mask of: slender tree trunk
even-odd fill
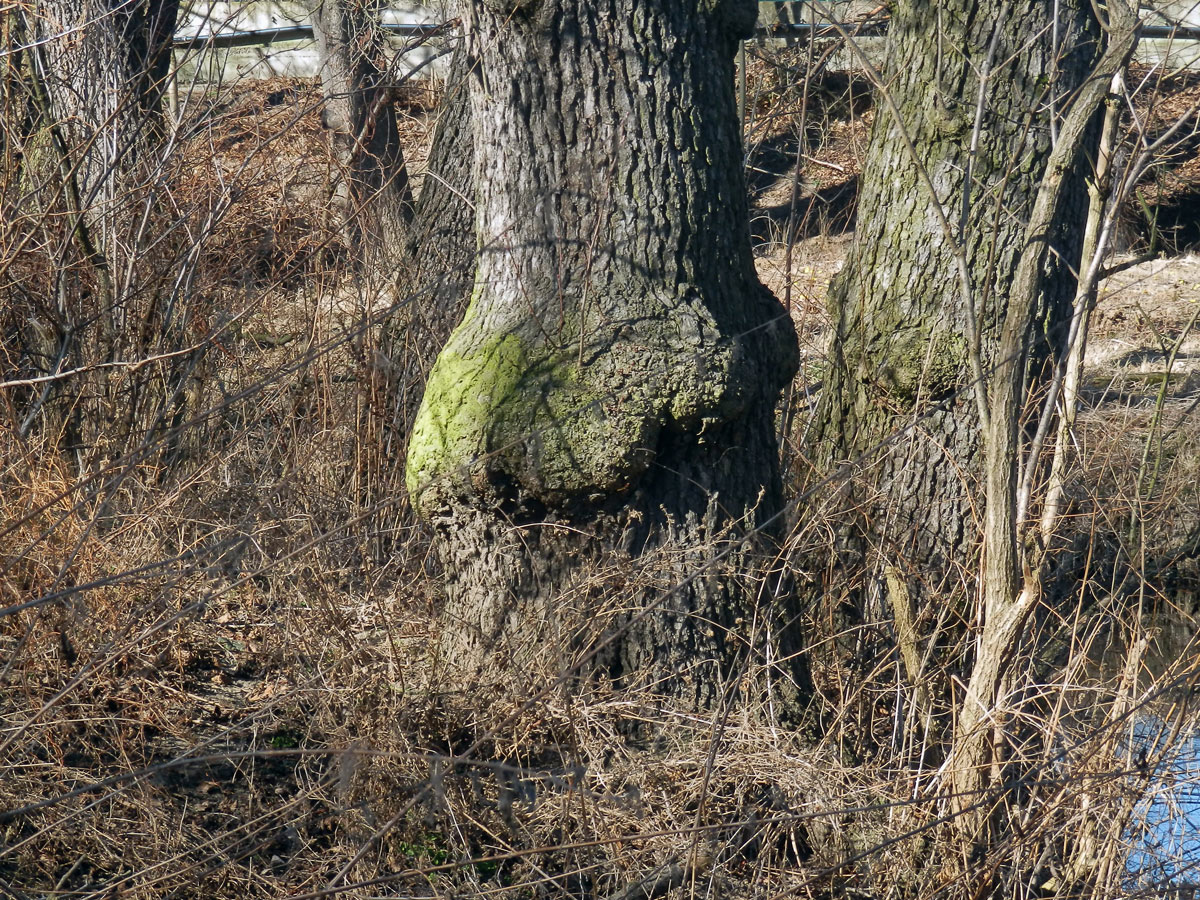
[[[0,45],[8,49],[0,65],[0,179],[0,228],[7,230],[15,220],[16,199],[22,177],[27,144],[36,127],[36,109],[25,65],[28,34],[24,17],[19,10],[6,10],[0,14]]]
[[[379,24],[379,4],[373,0],[321,0],[314,9],[313,20],[321,60],[325,102],[321,123],[329,131],[340,170],[334,196],[341,209],[345,240],[355,257],[370,265],[394,270],[404,259],[407,224],[412,214],[412,198],[399,135],[385,39]]]
[[[467,14],[477,180],[475,220],[479,257],[470,309],[434,366],[409,448],[409,494],[434,525],[449,575],[443,655],[457,687],[524,689],[566,669],[642,683],[689,703],[708,705],[749,665],[770,662],[789,621],[761,559],[779,522],[780,489],[772,410],[797,361],[794,331],[778,303],[754,275],[733,90],[733,52],[755,22],[754,2],[640,4],[632,0],[571,0],[563,4],[471,4]]]
[[[0,14],[0,45],[9,48],[0,64],[0,161],[4,173],[19,171],[25,140],[31,129],[32,106],[23,68],[23,48],[25,41],[23,19],[17,12],[7,10]]]
[[[1005,702],[1003,685],[1012,679],[1012,660],[1032,610],[1041,602],[1046,555],[1036,517],[1027,528],[1018,518],[1022,438],[1019,424],[1029,378],[1024,372],[1031,322],[1043,284],[1043,267],[1053,247],[1055,224],[1063,220],[1064,210],[1073,213],[1066,201],[1071,162],[1090,141],[1089,133],[1118,73],[1126,68],[1136,43],[1138,7],[1125,5],[1123,0],[1108,7],[1109,31],[1106,50],[1073,98],[1060,126],[1057,142],[1046,165],[1028,221],[1023,250],[1014,272],[988,394],[991,415],[985,430],[986,464],[986,514],[982,595],[983,626],[977,639],[977,653],[955,731],[954,757],[950,769],[955,789],[955,804],[962,810],[976,790],[994,786],[1004,758],[987,740],[987,731],[1002,727]],[[962,820],[967,828],[984,817],[975,809]],[[1087,215],[1073,218],[1083,239]],[[1088,265],[1075,254],[1076,269]]]

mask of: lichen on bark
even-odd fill
[[[782,379],[792,361],[786,353],[756,353],[743,334],[725,338],[699,296],[656,301],[665,312],[650,319],[616,325],[593,320],[585,327],[563,325],[556,340],[546,341],[544,330],[519,321],[504,329],[480,321],[474,305],[435,362],[411,437],[407,470],[407,488],[421,508],[429,509],[452,498],[493,492],[487,485],[511,484],[538,502],[562,503],[574,498],[625,492],[653,461],[660,429],[705,432],[741,415],[760,381]],[[779,339],[769,329],[760,351]]]
[[[878,109],[862,175],[855,237],[846,265],[830,289],[830,365],[814,430],[813,456],[831,465],[856,460],[865,478],[852,491],[861,536],[912,575],[910,587],[918,594],[963,581],[978,559],[980,429],[972,393],[967,339],[971,328],[954,252],[966,259],[983,371],[991,368],[1030,209],[1053,142],[1048,110],[1063,103],[1087,73],[1095,54],[1088,4],[1071,0],[1058,5],[1060,45],[1055,47],[1050,29],[1030,29],[1029,22],[1047,22],[1054,13],[1045,0],[1022,0],[1004,5],[970,0],[935,4],[900,2],[889,26],[883,77],[902,122],[886,106]],[[1066,332],[1060,327],[1074,291],[1068,267],[1058,262],[1046,276],[1032,368]],[[1054,236],[1055,251],[1069,259],[1078,240],[1066,230]],[[933,204],[940,204],[954,234],[952,248]],[[1081,180],[1067,193],[1079,204],[1084,196]]]

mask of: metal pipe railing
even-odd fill
[[[174,49],[229,48],[270,44],[279,42],[315,39],[312,26],[297,24],[277,28],[204,34],[188,37],[177,37],[173,42]],[[757,28],[756,37],[765,39],[797,37],[835,38],[844,33],[861,37],[878,37],[886,33],[887,19],[863,22],[843,23],[783,23]],[[1200,42],[1200,27],[1168,25],[1143,25],[1140,35],[1141,39],[1172,39],[1189,42]],[[426,37],[445,27],[443,24],[409,24],[397,23],[381,25],[386,32],[407,37]]]
[[[202,34],[188,37],[176,37],[173,42],[174,49],[230,48],[263,45],[283,42],[315,39],[313,26],[298,24],[267,29]],[[408,37],[426,37],[445,27],[443,24],[413,24],[395,23],[380,25],[382,29],[390,33]]]

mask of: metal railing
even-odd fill
[[[173,43],[174,49],[232,48],[315,39],[312,25],[296,24],[267,29],[221,32],[176,38]],[[862,22],[832,23],[781,23],[757,28],[756,39],[783,39],[796,37],[836,38],[844,34],[865,37],[877,37],[886,34],[887,19],[878,19]],[[1144,40],[1177,40],[1185,42],[1200,42],[1200,26],[1169,25],[1143,25],[1140,36]],[[414,24],[395,23],[382,25],[383,30],[398,36],[409,37],[427,37],[444,28],[444,24]]]
[[[297,24],[266,29],[211,33],[185,37],[177,37],[173,42],[173,47],[178,50],[211,48],[218,49],[265,45],[302,40],[315,40],[314,31],[311,25]],[[380,25],[385,32],[405,37],[427,37],[444,28],[444,24],[416,24],[394,23]]]

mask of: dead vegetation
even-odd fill
[[[97,301],[95,266],[74,242],[43,131],[23,131],[21,109],[6,106],[5,202],[15,212],[0,223],[0,466],[0,893],[18,897],[342,897],[973,896],[968,871],[1034,873],[1038,897],[1071,892],[1081,835],[1095,854],[1094,896],[1160,891],[1165,880],[1188,880],[1197,856],[1146,864],[1137,852],[1162,836],[1148,821],[1195,775],[1194,646],[1198,547],[1195,355],[1185,313],[1200,297],[1193,261],[1151,262],[1109,280],[1097,336],[1153,358],[1146,372],[1115,356],[1095,356],[1066,546],[1084,574],[1041,610],[1008,693],[1015,718],[996,730],[1029,803],[1018,841],[972,858],[935,799],[942,762],[937,724],[910,715],[923,686],[960,691],[955,665],[914,675],[901,663],[891,614],[875,607],[846,632],[828,595],[807,611],[820,740],[779,724],[769,702],[732,676],[717,710],[703,718],[666,707],[652,693],[552,678],[521,705],[484,705],[438,686],[438,575],[400,485],[403,435],[391,412],[421,385],[380,355],[380,328],[425,295],[357,274],[339,243],[328,202],[333,163],[317,120],[319,93],[311,83],[275,81],[232,86],[185,103],[156,185],[154,215],[171,227],[130,250],[138,291],[178,304],[170,334],[117,367],[85,356],[74,377],[55,348],[91,332]],[[754,50],[748,140],[767,281],[790,302],[809,352],[785,419],[794,522],[781,562],[801,586],[822,581],[807,564],[837,537],[839,475],[814,484],[800,454],[809,386],[819,381],[823,293],[837,265],[871,113],[861,81],[834,73],[805,82],[811,51]],[[419,160],[434,102],[408,95],[412,159]],[[916,628],[937,638],[945,610],[920,610]],[[409,348],[423,372],[437,350],[422,341]],[[162,312],[134,304],[147,328],[163,323]],[[1187,272],[1173,297],[1161,290],[1173,272]],[[1058,740],[1022,743],[1034,731]],[[1014,897],[1027,888],[998,879]]]

